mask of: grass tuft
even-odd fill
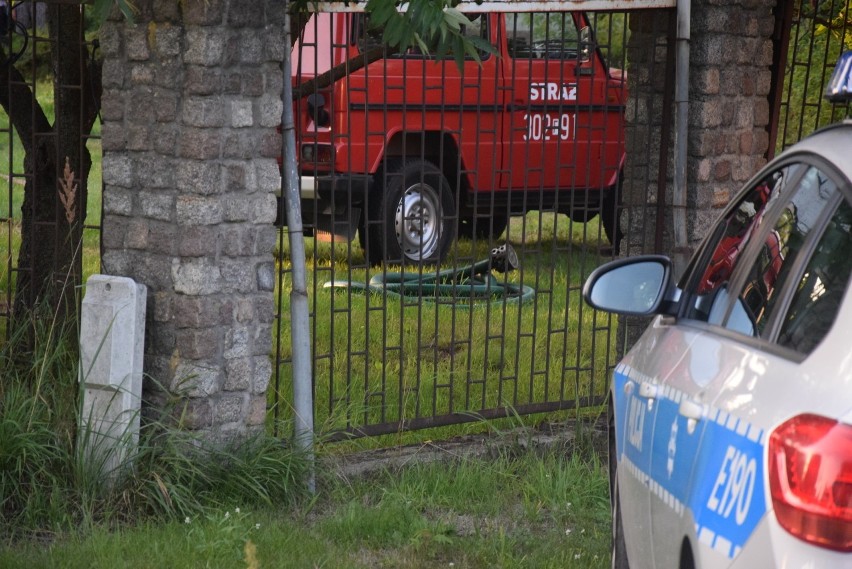
[[[42,309],[7,342],[0,345],[0,526],[0,541],[90,532],[97,526],[114,527],[142,523],[149,519],[176,520],[205,515],[231,505],[289,506],[308,494],[301,483],[307,462],[297,450],[262,432],[223,444],[208,443],[161,420],[144,420],[137,445],[130,444],[134,438],[130,432],[119,433],[117,442],[89,430],[94,417],[83,417],[74,324],[58,330],[56,320],[43,316]]]

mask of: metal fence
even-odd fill
[[[624,141],[630,134],[622,111],[629,95],[621,79],[629,30],[627,13],[478,14],[464,29],[478,43],[476,52],[437,54],[431,44],[401,53],[384,52],[362,14],[325,14],[307,24],[292,61],[301,91],[295,105],[302,168],[317,429],[340,436],[372,434],[600,404],[616,357],[616,321],[587,309],[581,301],[581,284],[592,269],[614,255],[615,226]],[[80,6],[85,25],[71,38],[50,34],[46,25],[52,7],[71,3],[24,3],[4,4],[0,44],[0,182],[4,191],[0,209],[0,330],[5,338],[20,284],[39,270],[33,261],[62,252],[70,222],[56,192],[58,180],[79,189],[75,218],[82,231],[82,249],[72,253],[82,263],[74,278],[98,271],[101,188],[99,121],[78,125],[55,120],[54,97],[77,92],[85,115],[96,109],[95,25]],[[783,3],[778,14],[771,108],[770,149],[780,150],[820,126],[843,118],[820,98],[838,52],[849,47],[849,2]],[[279,237],[278,313],[272,404],[275,417],[287,416],[291,374],[288,290],[291,277],[286,227]],[[54,78],[51,62],[56,53],[74,53],[82,75]],[[28,166],[36,148],[48,149],[51,163],[38,174]],[[317,78],[337,65],[349,76],[326,84]],[[39,238],[22,250],[22,228],[29,222]],[[63,151],[68,132],[80,145],[75,154]],[[36,117],[36,121],[15,123],[14,116]]]
[[[776,56],[771,97],[771,111],[770,150],[779,152],[819,128],[849,116],[849,109],[827,103],[823,98],[823,91],[840,53],[852,47],[852,17],[849,0],[836,0],[825,2],[815,2],[801,0],[797,2],[785,2],[779,8],[779,21],[776,27]]]
[[[477,52],[437,54],[434,46],[423,45],[403,53],[382,51],[380,37],[362,14],[317,14],[307,25],[294,51],[293,72],[299,95],[294,103],[308,263],[316,427],[332,437],[375,434],[600,404],[606,391],[607,371],[615,362],[615,321],[583,306],[580,287],[590,271],[612,255],[620,234],[615,223],[624,155],[626,85],[622,78],[627,32],[626,13],[470,14],[463,33],[479,42]],[[291,382],[288,236],[284,228],[279,241],[279,311],[273,405],[278,416],[286,416]],[[321,77],[336,66],[349,76],[327,85]]]
[[[0,184],[3,198],[0,202],[0,338],[6,338],[10,329],[9,322],[17,308],[33,306],[37,300],[63,289],[62,294],[73,294],[83,275],[100,271],[101,157],[98,114],[100,73],[95,57],[97,24],[91,18],[84,5],[71,2],[2,2],[0,6]]]
[[[600,404],[605,392],[609,369],[617,358],[617,321],[589,311],[580,300],[580,286],[590,270],[613,255],[612,242],[622,238],[600,221],[617,207],[603,199],[614,187],[609,172],[615,161],[593,157],[606,155],[607,144],[620,149],[629,133],[621,111],[628,95],[620,79],[629,31],[627,13],[557,14],[479,16],[467,32],[494,43],[499,59],[480,51],[481,65],[467,57],[460,70],[418,50],[387,54],[361,70],[357,58],[378,47],[377,38],[360,14],[326,14],[309,22],[293,60],[296,84],[305,83],[329,67],[349,61],[350,77],[332,86],[308,82],[295,106],[302,172],[324,180],[316,186],[303,181],[304,206],[309,269],[316,429],[340,437],[374,434]],[[848,2],[780,3],[778,8],[770,102],[770,155],[842,116],[822,102],[822,91],[838,53],[848,44]],[[273,402],[276,416],[287,415],[290,369],[287,297],[280,295]],[[488,274],[490,250],[506,242],[516,251],[520,267],[512,272],[493,270],[482,280],[486,293],[470,287],[471,267]],[[286,227],[280,238],[280,290],[288,290]],[[583,67],[584,46],[594,45],[603,63],[599,68]],[[434,243],[436,218],[449,225],[450,243]],[[648,171],[646,187],[665,192],[665,178]],[[648,150],[665,153],[666,141],[647,141]],[[657,250],[660,243],[631,245],[631,250]],[[594,84],[605,100],[582,93]],[[433,286],[435,278],[447,280],[442,288]],[[589,45],[583,27],[592,31]]]

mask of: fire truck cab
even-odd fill
[[[369,262],[440,263],[457,236],[488,238],[500,236],[510,216],[532,210],[556,210],[584,222],[599,214],[609,241],[616,246],[621,236],[616,219],[620,176],[624,161],[624,112],[626,83],[620,70],[607,68],[584,13],[555,13],[467,14],[472,23],[463,33],[486,39],[493,48],[458,64],[452,55],[442,58],[414,49],[402,53],[385,50],[380,57],[332,82],[319,80],[330,70],[381,50],[381,32],[370,29],[363,13],[319,13],[312,16],[292,52],[293,88],[299,92],[294,103],[303,217],[308,227],[354,238],[356,230]]]

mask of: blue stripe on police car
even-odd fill
[[[637,382],[649,382],[648,378],[623,363],[617,367],[614,375],[615,419],[616,427],[623,437],[616,437],[619,461],[629,463],[627,470],[648,483],[649,490],[681,516],[687,507],[693,513],[698,540],[726,557],[733,558],[747,541],[766,511],[762,457],[765,432],[720,410],[710,409],[693,433],[688,427],[687,419],[678,412],[685,395],[667,386],[660,386],[650,407],[647,399],[639,397]]]

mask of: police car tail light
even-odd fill
[[[852,551],[852,426],[822,416],[806,414],[794,417],[781,425],[770,435],[768,451],[770,489],[776,516],[781,526],[796,537],[819,546],[842,551]]]

